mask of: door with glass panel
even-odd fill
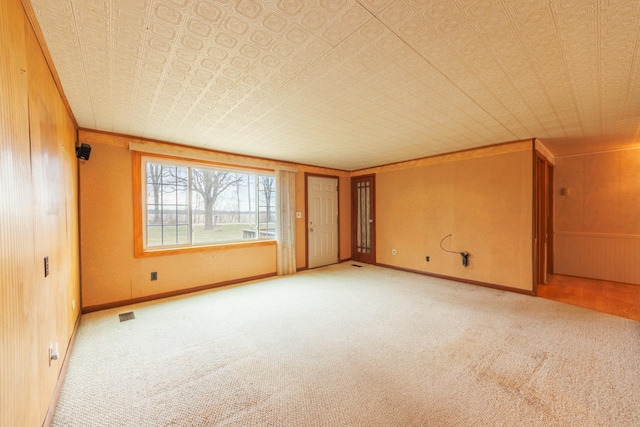
[[[352,258],[354,261],[375,264],[375,175],[367,175],[352,178]]]

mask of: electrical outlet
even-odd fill
[[[426,256],[426,262],[430,262],[430,256]]]
[[[395,256],[396,254],[396,249],[392,249],[392,255]]]
[[[52,362],[52,361],[60,359],[59,358],[59,348],[58,343],[54,343],[56,344],[50,344],[49,349],[49,366],[51,366]]]
[[[151,272],[151,279],[149,280],[153,281],[156,281],[157,279],[157,272]]]

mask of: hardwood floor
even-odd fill
[[[636,285],[559,275],[549,275],[549,283],[537,285],[537,295],[543,298],[574,305],[635,320],[640,320],[640,285]]]

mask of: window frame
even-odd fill
[[[146,169],[145,165],[147,161],[177,165],[181,165],[189,167],[198,167],[215,168],[223,170],[270,175],[275,176],[275,171],[271,169],[230,165],[217,162],[211,162],[167,155],[144,153],[132,150],[133,174],[134,241],[134,257],[137,258],[190,253],[226,249],[243,248],[259,246],[276,246],[276,238],[260,238],[249,240],[240,240],[195,244],[191,242],[187,244],[159,246],[155,247],[145,247],[146,224],[144,212],[146,211]],[[276,205],[276,230],[278,225],[277,210]],[[191,217],[191,203],[188,211]],[[191,201],[191,186],[189,197]],[[192,226],[190,217],[190,230]]]

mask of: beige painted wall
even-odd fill
[[[410,164],[405,170],[398,165],[376,169],[377,259],[378,263],[445,276],[530,291],[532,290],[532,146],[531,141],[502,146],[498,149],[465,152],[457,156],[444,156]],[[470,252],[469,267],[463,268],[460,254],[445,253],[440,247],[441,238],[449,234],[453,235],[443,243],[445,248],[459,252]],[[426,262],[425,256],[430,256],[430,262]],[[392,249],[396,249],[396,256],[392,255]]]
[[[92,143],[91,161],[81,165],[80,174],[82,254],[82,299],[85,308],[232,281],[238,281],[252,277],[275,274],[276,268],[276,244],[264,246],[233,246],[200,252],[142,258],[134,258],[132,157],[121,136],[82,131],[81,141]],[[341,258],[349,258],[349,211],[348,172],[299,165],[296,182],[296,210],[303,213],[303,218],[296,220],[296,255],[298,269],[305,267],[304,172],[322,173],[341,176]],[[158,273],[158,281],[150,281],[150,274],[153,270]]]
[[[0,3],[0,154],[0,192],[2,199],[0,210],[0,333],[2,344],[0,354],[0,426],[42,426],[53,397],[55,388],[79,312],[80,304],[77,193],[75,147],[76,129],[53,79],[35,33],[19,0],[5,0]],[[60,359],[49,364],[49,345],[58,342]],[[49,276],[44,275],[44,257],[49,257]]]
[[[556,273],[628,283],[640,284],[640,199],[640,148],[602,153],[556,158],[554,191],[555,202],[554,265]],[[562,189],[568,189],[568,195],[562,195]]]

